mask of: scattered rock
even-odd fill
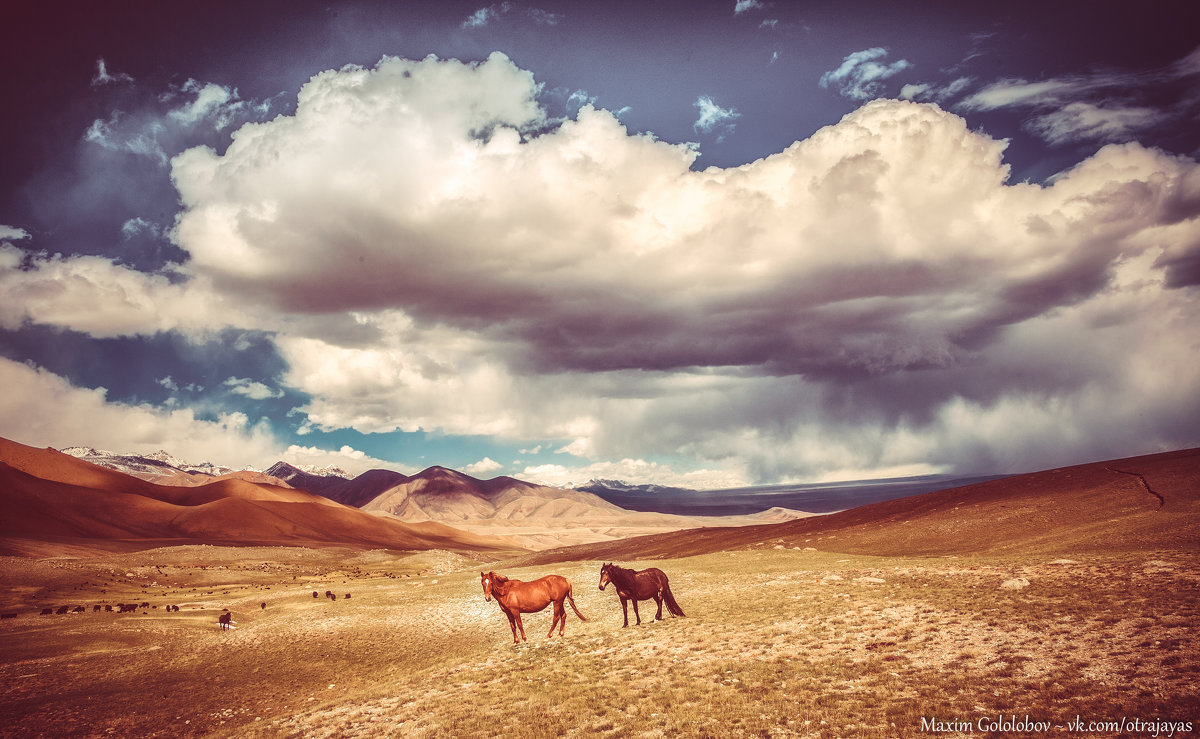
[[[874,577],[858,577],[860,578],[855,578],[855,582],[868,583],[883,583],[887,582],[882,578]]]
[[[1029,586],[1030,584],[1029,580],[1025,578],[1014,578],[1005,581],[999,586],[1003,589],[1012,590],[1020,590]]]
[[[1062,558],[1053,560],[1048,564],[1061,565],[1076,564],[1077,561],[1069,559]]]

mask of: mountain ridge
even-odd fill
[[[441,549],[484,556],[521,551],[519,546],[500,538],[461,531],[437,522],[410,523],[361,511],[324,497],[293,488],[235,478],[215,479],[199,486],[160,485],[51,449],[36,449],[0,437],[0,553],[43,556],[59,552],[93,550],[126,551],[181,544],[312,546],[339,546],[409,550]]]

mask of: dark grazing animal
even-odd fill
[[[104,611],[107,612],[112,612],[112,610],[113,610],[111,605],[105,605],[104,607]]]
[[[7,613],[3,614],[0,614],[0,619],[13,619],[17,618],[18,613]]]
[[[232,616],[231,612],[227,611],[219,615],[218,622],[221,630],[225,630],[232,625]]]
[[[527,641],[520,614],[540,612],[553,603],[553,618],[547,638],[552,638],[555,627],[559,627],[560,638],[564,633],[566,616],[564,602],[569,603],[577,616],[583,621],[589,620],[578,610],[573,600],[571,584],[567,578],[557,575],[549,575],[531,582],[513,580],[493,572],[481,573],[481,582],[486,601],[490,601],[494,595],[501,610],[508,618],[515,642]],[[521,634],[518,640],[518,628]]]
[[[94,605],[93,608],[93,612],[101,612],[103,606],[99,605]]]
[[[312,596],[315,600],[316,599],[319,597],[318,591],[313,591]]]
[[[351,598],[351,594],[348,593],[344,595],[344,599],[349,599]]]
[[[64,605],[58,608],[55,612],[56,615],[62,615],[68,613],[69,607]]]
[[[53,615],[54,613],[54,609],[52,608],[43,608],[40,615]]]
[[[265,610],[267,604],[265,603],[267,602],[261,602],[260,604],[260,608],[261,610]]]
[[[639,600],[655,599],[658,607],[655,620],[662,620],[662,607],[665,602],[672,617],[686,616],[672,594],[667,577],[661,570],[654,568],[639,571],[623,568],[611,563],[604,563],[600,574],[599,589],[603,591],[608,583],[613,583],[621,602],[624,616],[623,628],[628,626],[628,602],[632,600],[636,619],[636,625],[640,625],[640,617],[637,604]]]

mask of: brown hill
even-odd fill
[[[410,524],[370,514],[306,492],[231,477],[195,487],[161,486],[51,450],[40,450],[0,438],[0,552],[22,554],[84,549],[133,550],[174,544],[275,545],[325,545],[401,549],[443,549],[467,553],[512,553],[520,549],[504,540],[466,533],[437,523]]]
[[[483,481],[454,470],[437,466],[429,468],[390,487],[362,506],[364,510],[386,512],[408,521],[437,520],[445,522],[495,518],[506,519],[527,517],[545,504],[575,503],[581,508],[618,513],[625,511],[593,494],[530,484],[510,477],[501,477]]]
[[[351,480],[333,483],[320,489],[313,489],[306,487],[298,479],[295,486],[323,495],[346,505],[361,508],[389,489],[409,481],[410,478],[398,472],[380,469],[374,469],[363,473]]]
[[[1196,551],[1200,548],[1200,448],[1048,470],[859,507],[840,513],[752,527],[692,530],[550,550],[520,557],[512,566],[579,560],[629,560],[679,557],[729,550],[772,546],[875,555],[948,555],[1015,552]]]

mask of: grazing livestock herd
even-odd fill
[[[81,605],[74,606],[70,605],[64,605],[57,608],[49,607],[43,608],[39,615],[64,615],[70,613],[87,613],[87,606]],[[120,603],[116,605],[118,613],[125,613],[136,612],[139,608],[146,609],[158,609],[158,605],[152,606],[147,602],[139,603]],[[107,612],[114,612],[114,606],[109,604],[93,604],[92,613]],[[178,606],[168,605],[164,610],[171,611],[179,611]],[[2,618],[17,618],[17,613],[3,614]]]
[[[83,605],[64,605],[57,608],[51,607],[46,607],[41,610],[40,615],[63,615],[71,613],[87,613],[87,607]],[[148,601],[139,603],[116,603],[116,613],[135,613],[140,608],[147,612],[151,609],[159,609],[158,605],[151,605]],[[222,630],[232,627],[231,615],[227,609],[218,619],[218,624]],[[106,612],[110,613],[114,612],[114,605],[108,604],[93,604],[92,613]],[[180,612],[180,606],[172,604],[163,607],[166,612]],[[5,613],[0,615],[0,619],[14,619],[18,617],[18,613]],[[337,596],[330,591],[326,591],[326,595],[332,600],[337,601]],[[260,610],[266,610],[267,602],[260,602]],[[351,594],[345,593],[344,598],[351,599]],[[318,591],[313,591],[313,597],[318,598]]]

